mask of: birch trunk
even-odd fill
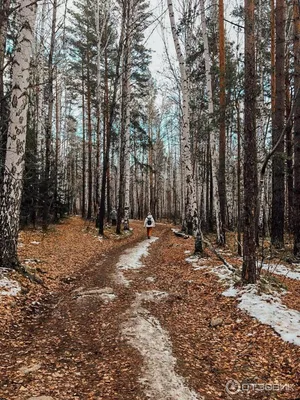
[[[225,235],[226,213],[226,113],[226,103],[225,80],[225,40],[224,17],[224,4],[223,0],[219,0],[219,57],[220,79],[220,93],[219,97],[220,105],[220,113],[219,122],[220,126],[219,143],[219,191],[220,211],[222,224],[221,225],[221,244],[225,244]]]
[[[214,128],[210,133],[209,142],[210,140],[209,146],[211,155],[212,171],[212,182],[214,207],[216,220],[217,238],[218,243],[223,244],[225,243],[225,239],[223,234],[221,212],[219,191],[218,182],[218,163],[217,140],[217,135]],[[204,46],[205,69],[207,90],[208,100],[208,110],[210,119],[212,119],[214,114],[213,95],[212,86],[211,63],[207,33],[205,13],[204,0],[200,0],[201,23],[202,27],[202,31]]]
[[[167,0],[171,29],[177,57],[180,69],[180,75],[182,95],[182,132],[181,136],[182,156],[182,162],[186,185],[186,190],[184,194],[185,200],[185,211],[186,209],[185,218],[187,223],[188,229],[191,228],[194,236],[196,238],[195,245],[195,253],[202,252],[202,242],[196,197],[196,194],[194,178],[192,172],[192,168],[190,144],[191,140],[190,138],[189,119],[189,93],[188,80],[186,72],[186,65],[179,41],[176,25],[172,0]]]
[[[131,0],[126,4],[124,4],[125,10],[125,41],[123,57],[122,76],[122,96],[121,119],[121,127],[120,162],[120,177],[119,196],[118,219],[116,232],[120,235],[121,221],[123,215],[124,226],[124,230],[128,230],[129,228],[130,177],[130,92],[131,60],[132,34],[133,26],[132,26],[134,10],[133,9],[133,0]]]
[[[130,83],[131,71],[131,63],[132,55],[131,57],[132,45],[133,17],[134,15],[133,4],[133,0],[130,0],[128,8],[128,15],[127,38],[127,45],[125,49],[125,71],[124,78],[125,90],[124,97],[126,104],[125,131],[125,141],[124,164],[124,181],[125,185],[124,202],[124,230],[129,230],[129,221],[130,199],[130,126],[131,104],[131,87]]]
[[[10,117],[9,121],[4,174],[1,190],[0,217],[0,267],[13,268],[17,268],[19,264],[17,253],[17,244],[19,225],[20,208],[23,185],[24,157],[25,153],[28,103],[28,96],[30,59],[32,51],[33,32],[36,14],[36,4],[29,0],[19,0],[15,5],[19,7],[17,17],[17,21],[19,24],[19,32],[17,44],[15,49],[14,60],[12,71],[12,90],[10,108]]]
[[[3,0],[0,10],[1,14],[0,15],[0,174],[0,178],[2,176],[5,157],[6,144],[7,128],[7,101],[5,100],[4,79],[5,52],[6,48],[6,42],[8,26],[8,22],[10,5],[11,1],[9,0]]]

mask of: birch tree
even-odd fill
[[[214,205],[216,220],[217,235],[217,239],[218,243],[223,244],[225,243],[225,239],[223,236],[222,222],[220,205],[220,201],[218,181],[218,167],[217,136],[214,128],[210,130],[209,145],[211,156],[212,163],[213,193]],[[211,59],[210,57],[208,39],[205,14],[204,0],[200,0],[200,7],[201,19],[202,33],[204,45],[205,72],[206,76],[206,81],[208,100],[208,108],[209,118],[212,119],[214,114],[213,94],[212,85],[211,63]],[[210,121],[210,122],[212,126],[212,121]]]
[[[185,202],[185,220],[187,221],[186,225],[191,227],[193,235],[196,239],[195,244],[195,253],[202,252],[202,242],[199,217],[198,212],[198,207],[196,197],[196,186],[194,180],[192,168],[191,153],[190,145],[191,139],[190,137],[189,92],[188,80],[186,70],[186,64],[184,56],[181,49],[176,24],[172,0],[167,0],[169,16],[173,39],[180,70],[180,77],[182,96],[182,121],[181,136],[182,158],[183,172],[186,185],[186,189],[184,193]]]
[[[5,156],[6,141],[7,125],[7,103],[5,99],[4,80],[5,53],[6,49],[6,41],[8,28],[8,24],[9,12],[11,0],[4,0],[1,2],[0,15],[0,178],[3,171],[3,167]]]
[[[131,70],[133,23],[134,13],[136,5],[133,0],[130,0],[128,3],[124,2],[122,7],[125,7],[125,34],[123,58],[122,73],[122,94],[121,117],[121,134],[120,163],[119,201],[118,212],[117,232],[119,235],[122,215],[124,222],[124,230],[129,230],[129,213],[130,191],[130,123],[131,103],[130,105],[131,87],[130,80],[131,74]]]
[[[9,120],[4,175],[1,189],[0,210],[0,266],[8,268],[18,268],[17,244],[19,225],[20,208],[23,183],[24,159],[26,140],[29,77],[30,59],[32,52],[33,31],[36,17],[36,3],[29,0],[20,0],[16,2],[17,10],[18,36],[14,56],[12,71],[12,89],[10,105],[10,116]]]

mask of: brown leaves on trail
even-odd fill
[[[132,369],[139,362],[136,360],[128,366],[132,351],[128,346],[124,351],[120,349],[118,339],[118,319],[114,320],[117,313],[111,313],[110,307],[106,307],[106,303],[93,297],[87,302],[78,302],[74,293],[75,288],[84,287],[91,289],[104,286],[116,259],[110,264],[110,258],[106,258],[106,254],[116,255],[133,242],[139,240],[144,232],[143,228],[136,225],[133,234],[124,235],[120,238],[115,235],[113,230],[106,229],[106,239],[99,239],[94,225],[74,216],[51,228],[47,233],[37,230],[28,230],[20,232],[19,249],[20,260],[33,272],[37,272],[44,279],[44,285],[33,284],[27,279],[12,271],[11,276],[20,282],[23,288],[21,293],[16,297],[0,297],[0,352],[1,356],[0,371],[0,396],[8,400],[26,400],[33,396],[52,396],[54,400],[91,399],[111,399],[121,386],[134,388],[137,394],[126,399],[139,399],[136,387],[136,376]],[[121,295],[115,302],[117,307],[124,313]],[[122,382],[118,376],[123,370]]]
[[[280,399],[295,400],[300,398],[300,347],[284,342],[270,327],[261,324],[256,320],[237,308],[236,299],[222,296],[223,284],[207,269],[194,270],[191,264],[184,260],[193,252],[193,239],[185,240],[178,238],[170,232],[152,246],[151,258],[146,259],[146,266],[135,279],[135,288],[140,291],[145,290],[163,290],[173,295],[170,300],[156,304],[148,303],[146,307],[158,318],[161,324],[170,334],[174,353],[177,358],[178,372],[188,380],[189,386],[195,389],[208,400],[229,399],[243,400],[247,398],[256,399]],[[244,385],[245,392],[230,395],[225,391],[226,382],[235,379],[241,384],[248,383],[253,385]],[[241,266],[241,260],[227,249],[223,254],[227,261],[235,266]],[[216,257],[208,257],[200,263],[209,267],[222,264]],[[288,289],[293,287],[293,298],[300,283],[292,281],[293,283],[286,282]],[[156,280],[147,279],[150,275]],[[132,278],[129,271],[127,278]],[[293,305],[292,299],[289,306]],[[191,253],[187,254],[188,249]]]
[[[118,239],[112,230],[106,230],[107,239],[99,240],[93,225],[73,217],[52,228],[45,234],[41,231],[28,230],[21,232],[19,250],[20,260],[44,279],[44,286],[34,284],[15,273],[11,275],[22,283],[22,293],[14,298],[4,297],[0,299],[0,352],[2,356],[0,366],[0,396],[8,400],[27,400],[33,396],[50,396],[56,400],[146,400],[139,379],[143,364],[141,357],[119,333],[136,293],[152,290],[167,292],[169,296],[163,301],[155,303],[144,301],[143,305],[157,318],[170,337],[174,355],[177,359],[177,373],[184,377],[188,385],[207,400],[230,399],[278,399],[295,400],[300,398],[300,348],[284,341],[270,327],[263,325],[237,308],[236,299],[222,296],[223,286],[208,268],[222,264],[208,249],[201,263],[206,269],[194,270],[192,265],[184,260],[192,253],[194,245],[192,238],[185,240],[175,236],[166,225],[158,225],[154,233],[161,238],[151,245],[149,257],[143,260],[145,266],[136,270],[123,270],[125,278],[131,281],[129,288],[116,284],[113,279],[116,263],[125,250],[146,236],[140,223],[134,222],[134,234]],[[288,307],[299,309],[299,282],[277,276],[279,280],[283,280],[290,292],[282,299]],[[105,294],[115,294],[113,301],[105,303],[100,297],[78,295],[106,288]],[[227,247],[222,254],[230,264],[240,268],[241,260]],[[230,390],[234,389],[235,381],[246,390],[229,394],[225,387],[227,383]]]

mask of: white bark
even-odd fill
[[[185,59],[182,52],[177,32],[173,4],[172,0],[167,0],[168,5],[168,9],[171,27],[173,39],[180,70],[180,75],[182,95],[182,132],[181,136],[182,156],[182,161],[184,172],[186,185],[185,198],[185,207],[186,211],[185,218],[188,222],[188,226],[192,224],[193,235],[197,238],[196,245],[197,247],[197,241],[201,240],[200,226],[198,214],[198,210],[196,198],[196,189],[193,175],[191,157],[190,140],[189,117],[189,93],[188,80],[186,72],[186,66]]]
[[[128,18],[127,23],[126,42],[124,51],[125,57],[124,85],[125,92],[124,96],[125,106],[125,142],[124,165],[124,185],[125,183],[124,192],[124,230],[129,229],[129,221],[130,199],[130,126],[131,104],[131,86],[130,82],[131,72],[131,63],[132,58],[131,54],[132,50],[132,39],[133,25],[134,9],[133,0],[130,0],[128,4],[127,17]]]
[[[18,263],[17,254],[17,241],[19,224],[20,208],[23,183],[24,160],[26,141],[26,137],[28,102],[28,98],[27,93],[29,85],[29,76],[30,60],[32,52],[33,30],[35,24],[36,10],[36,5],[30,0],[19,0],[16,4],[19,8],[17,16],[17,21],[19,29],[19,35],[15,51],[12,75],[12,89],[10,109],[10,118],[8,128],[7,146],[3,184],[1,191],[0,216],[0,253],[1,255],[0,266],[12,267],[16,267]]]
[[[217,135],[215,129],[210,132],[211,134],[209,139],[210,141],[210,148],[212,164],[213,195],[216,220],[217,236],[217,241],[223,244],[221,224],[220,201],[218,187],[218,163],[217,140]],[[206,24],[205,11],[204,4],[204,0],[200,0],[199,4],[200,4],[201,21],[203,41],[204,43],[204,49],[205,69],[207,90],[208,102],[208,106],[209,118],[212,119],[214,111],[213,98],[212,84],[211,65]]]

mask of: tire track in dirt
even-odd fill
[[[33,396],[47,395],[56,400],[91,399],[123,400],[146,399],[138,381],[138,376],[142,362],[140,355],[120,335],[120,327],[124,320],[125,311],[129,308],[135,296],[131,289],[117,285],[113,279],[116,263],[127,248],[135,245],[144,238],[144,233],[139,228],[135,239],[108,252],[105,256],[98,254],[90,260],[86,266],[74,276],[67,290],[63,287],[61,292],[50,293],[45,297],[43,303],[37,305],[33,315],[27,315],[19,326],[11,326],[8,332],[11,346],[1,349],[2,359],[2,384],[0,395],[9,400],[25,400]],[[104,302],[101,296],[94,295],[78,296],[78,292],[83,293],[88,290],[107,289],[109,286],[117,297],[111,302]],[[24,374],[19,371],[25,366],[30,372]],[[158,228],[155,232],[159,233],[163,230]]]
[[[176,358],[172,355],[172,344],[167,331],[162,328],[158,319],[151,315],[149,311],[143,306],[144,301],[154,303],[168,299],[169,294],[158,290],[145,290],[140,291],[135,286],[135,298],[127,312],[127,318],[122,327],[122,332],[132,346],[139,351],[143,358],[143,364],[141,370],[142,374],[139,379],[144,391],[149,399],[158,400],[204,400],[204,398],[192,390],[188,388],[183,377],[178,374],[175,370],[177,362]],[[137,255],[143,256],[143,251],[147,241],[140,243],[139,248],[135,248],[126,256],[122,263],[126,265],[129,259],[133,260],[128,267],[129,272],[141,269],[143,275],[147,274],[147,267],[144,269]],[[150,252],[150,256],[145,259],[149,267],[153,254],[157,255],[163,248],[165,238],[169,229],[164,229],[160,239],[161,240],[156,242]],[[148,282],[152,282],[154,278],[148,277],[144,280]],[[136,275],[131,274],[133,284],[134,284]]]

